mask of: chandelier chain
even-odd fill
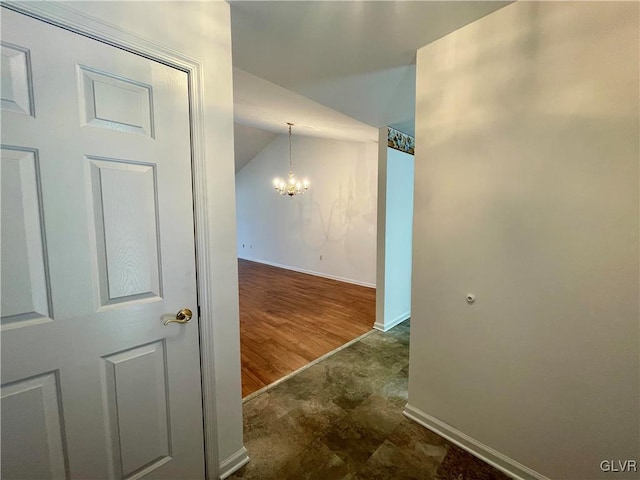
[[[303,194],[309,189],[309,182],[306,178],[301,181],[297,180],[293,174],[292,161],[292,129],[293,123],[287,122],[289,129],[288,128],[289,138],[289,171],[286,181],[279,178],[274,179],[273,185],[277,193],[281,195],[285,195],[291,197]]]
[[[291,139],[292,133],[292,125],[293,124],[289,123],[289,168],[289,172],[292,172],[292,137]]]

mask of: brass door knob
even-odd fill
[[[169,319],[164,322],[165,327],[167,324],[171,323],[180,323],[182,324],[187,323],[191,320],[192,316],[192,312],[191,310],[187,308],[183,308],[176,314],[176,318],[174,319]]]

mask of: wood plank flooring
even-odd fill
[[[368,331],[373,327],[375,316],[375,289],[291,271],[245,260],[239,258],[240,335],[241,340],[242,392],[244,397],[277,380]]]

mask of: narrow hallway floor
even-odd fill
[[[505,475],[430,431],[403,416],[402,411],[407,401],[407,387],[409,360],[409,320],[387,332],[374,331],[366,337],[248,401],[243,405],[245,445],[251,458],[249,463],[229,478],[234,479],[380,480],[384,479],[473,480],[508,480]]]

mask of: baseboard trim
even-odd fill
[[[387,325],[382,324],[376,321],[374,324],[374,328],[380,331],[384,332],[388,331],[399,324],[409,319],[411,315],[410,310],[398,316]]]
[[[407,417],[463,449],[483,461],[489,464],[516,480],[550,480],[550,479],[527,467],[456,429],[436,418],[408,404],[404,408],[403,414]]]
[[[250,461],[246,448],[242,447],[242,448],[222,462],[219,469],[220,474],[219,475],[220,480],[223,480],[227,478],[245,465]]]
[[[311,275],[330,279],[343,282],[371,288],[375,288],[376,284],[369,283],[347,278],[324,273],[314,271],[291,266],[276,263],[264,260],[246,257],[238,256],[238,258],[275,267]]]

